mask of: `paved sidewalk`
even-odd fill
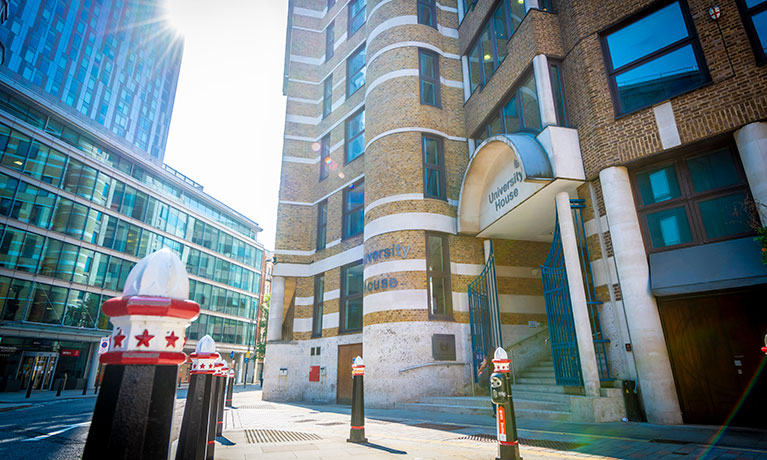
[[[283,459],[404,459],[494,459],[496,454],[495,427],[493,418],[397,410],[366,409],[366,433],[369,443],[364,445],[348,443],[350,408],[345,406],[276,403],[260,401],[260,391],[239,391],[234,397],[235,408],[226,410],[224,435],[217,444],[215,458],[220,460]],[[669,427],[634,423],[592,424],[565,422],[522,421],[519,430],[522,457],[526,460],[561,459],[767,459],[767,432],[754,430],[729,430],[714,447],[707,447],[718,431],[712,427],[685,426]]]

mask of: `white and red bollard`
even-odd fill
[[[233,408],[233,389],[235,381],[235,373],[234,369],[230,369],[228,377],[228,384],[226,400],[226,407]]]
[[[497,405],[497,427],[498,455],[496,460],[521,460],[512,398],[511,381],[509,377],[510,369],[510,361],[505,350],[499,347],[495,352],[493,361],[494,371],[490,378],[491,398],[492,402]]]
[[[218,376],[220,381],[219,394],[218,392],[217,415],[217,425],[216,436],[223,436],[223,421],[226,393],[227,382],[229,375],[229,369],[225,361],[222,360],[223,365],[219,370]]]
[[[192,366],[190,372],[190,381],[175,460],[201,460],[205,458],[208,445],[208,429],[210,413],[211,396],[213,387],[213,375],[215,371],[215,362],[220,356],[215,351],[215,341],[208,334],[199,340],[194,353],[190,355]]]
[[[186,327],[199,316],[199,305],[187,299],[189,291],[189,281],[184,265],[174,253],[167,249],[162,249],[142,259],[128,274],[122,296],[104,302],[102,309],[114,326],[108,352],[100,356],[100,364],[107,364],[83,453],[83,460],[111,458],[129,458],[138,460],[157,459],[167,460],[169,452],[178,365],[187,360],[183,350],[186,339]]]
[[[367,443],[367,438],[365,437],[364,416],[364,370],[365,368],[363,360],[359,355],[353,360],[352,371],[353,384],[352,395],[351,422],[350,431],[350,436],[347,442],[358,443]]]

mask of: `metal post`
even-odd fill
[[[108,300],[102,305],[102,310],[114,325],[108,352],[101,355],[100,362],[106,366],[102,388],[97,400],[82,457],[83,460],[100,460],[106,458],[130,458],[134,460],[167,460],[170,449],[171,430],[176,392],[175,379],[178,373],[178,365],[187,359],[183,352],[185,331],[191,321],[199,316],[199,304],[182,299],[188,298],[188,279],[184,265],[174,253],[167,249],[162,249],[142,259],[129,273],[122,296]]]
[[[218,377],[220,381],[218,396],[217,411],[217,415],[216,436],[223,436],[223,420],[226,390],[229,371],[228,367],[224,364],[219,373]]]
[[[195,352],[189,356],[192,360],[192,365],[190,373],[190,384],[187,396],[175,460],[201,460],[205,459],[208,442],[208,432],[213,386],[214,361],[220,356],[215,352],[215,343],[211,337],[207,335],[199,340]]]
[[[30,380],[29,380],[25,398],[30,398],[32,390],[33,382],[34,382],[36,366],[38,358],[34,358],[33,360],[32,367],[30,375]]]
[[[59,384],[57,392],[56,397],[59,397],[60,396],[63,389],[65,388],[67,380],[68,375],[66,372],[63,379],[59,381]]]
[[[236,374],[234,370],[230,370],[229,375],[229,383],[227,391],[226,402],[226,407],[233,408],[233,389],[235,382],[235,376]]]
[[[212,388],[210,396],[210,406],[208,425],[207,442],[207,446],[205,460],[214,460],[215,450],[215,443],[217,423],[217,415],[218,411],[217,407],[218,401],[218,393],[220,385],[220,379],[216,376],[212,376]]]
[[[363,381],[364,375],[364,364],[362,358],[359,356],[354,359],[352,367],[353,382],[352,401],[351,419],[350,436],[347,442],[358,443],[366,443],[364,423],[364,385]]]
[[[100,377],[102,377],[103,378],[101,373],[102,371],[102,366],[100,362],[98,368],[98,369],[96,377],[94,384],[94,394],[97,394],[98,392]]]
[[[497,406],[497,427],[498,455],[495,460],[521,460],[513,405],[511,383],[509,375],[510,361],[505,350],[500,347],[496,349],[493,361],[495,371],[491,376],[491,399]]]

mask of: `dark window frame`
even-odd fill
[[[351,0],[348,2],[347,23],[347,39],[351,38],[358,30],[360,30],[367,20],[367,0]],[[365,16],[365,20],[361,23],[357,29],[351,30],[354,19],[361,14]],[[365,2],[365,7],[356,14],[357,15],[352,15],[353,6],[360,2],[360,1]]]
[[[350,65],[354,58],[358,56],[362,52],[366,50],[366,44],[364,43],[354,51],[354,52],[350,54],[346,61],[346,97],[347,99],[358,91],[363,87],[364,87],[366,82],[356,88],[350,93],[350,86],[354,76],[366,69],[366,63],[362,66],[356,71],[352,75],[350,72]]]
[[[363,234],[364,230],[364,199],[363,203],[353,209],[348,210],[346,205],[350,188],[349,186],[345,186],[343,191],[342,204],[342,241]],[[359,233],[349,234],[349,231],[347,221],[347,216],[357,212],[361,209],[362,211],[363,226]],[[354,187],[364,186],[364,178],[363,178],[353,184]]]
[[[568,107],[567,98],[565,95],[565,80],[563,66],[563,61],[556,59],[549,59],[548,61],[550,82],[552,89],[557,120],[557,126],[569,127]],[[561,107],[557,100],[555,86],[559,87],[559,93],[561,97]],[[559,80],[558,85],[556,81],[555,83],[553,70],[556,68]]]
[[[527,128],[525,113],[522,104],[521,90],[531,77],[536,86],[536,98],[538,97],[537,92],[537,84],[532,66],[523,71],[509,91],[505,95],[502,99],[503,103],[501,104],[486,117],[477,133],[478,134],[485,131],[485,136],[482,138],[478,135],[471,136],[474,139],[482,139],[482,142],[491,135],[488,132],[491,122],[496,116],[500,117],[501,123],[501,131],[506,134],[523,133],[528,133],[537,135],[545,129],[541,120],[540,107],[538,111],[539,123],[541,126],[541,130],[537,131],[531,128]],[[506,125],[506,121],[503,115],[503,110],[510,101],[512,97],[516,97],[517,112],[524,128],[510,133]]]
[[[335,5],[336,1],[337,0],[328,0],[327,3],[327,9],[329,10]]]
[[[418,48],[419,76],[419,82],[420,104],[425,105],[429,105],[441,109],[441,82],[440,75],[439,54],[433,51],[422,48]],[[427,55],[433,59],[434,65],[434,77],[428,77],[422,74],[422,69],[423,55]],[[423,82],[429,82],[433,84],[435,89],[434,98],[435,100],[433,104],[424,100]]]
[[[346,321],[346,301],[351,300],[362,299],[364,294],[364,279],[359,294],[350,295],[346,295],[346,273],[349,268],[363,264],[363,260],[361,259],[345,265],[341,267],[340,295],[339,314],[339,322],[338,331],[339,335],[353,333],[358,333],[362,331],[364,316],[364,312],[361,313],[363,317],[360,322],[362,326],[358,329],[345,329],[344,325]]]
[[[327,212],[328,200],[326,199],[318,203],[317,213],[316,244],[316,250],[322,250],[326,248],[327,241]],[[323,208],[324,210],[324,223],[321,218],[323,214]]]
[[[425,197],[440,200],[447,201],[446,192],[446,176],[445,178],[446,169],[444,161],[444,140],[442,137],[424,134],[422,134],[421,142],[422,152],[423,174],[423,192]],[[440,196],[436,196],[428,193],[428,169],[436,169],[439,173],[439,178]],[[439,164],[426,163],[426,139],[437,141],[438,157]]]
[[[329,176],[329,162],[328,160],[330,156],[330,132],[320,140],[320,152],[321,156],[320,161],[320,172],[319,181],[321,182]]]
[[[445,233],[433,232],[425,232],[426,264],[426,272],[428,307],[428,316],[429,320],[454,321],[454,314],[452,302],[452,290],[449,249],[449,235]],[[446,304],[445,309],[449,313],[441,314],[432,313],[432,297],[430,280],[435,277],[443,279],[446,290],[445,300]],[[443,254],[442,252],[444,272],[433,272],[429,267],[430,246],[429,241],[430,237],[440,238],[442,241]]]
[[[767,64],[767,54],[762,47],[761,42],[755,28],[753,20],[754,15],[767,11],[767,2],[762,3],[753,7],[749,8],[746,4],[744,0],[735,0],[745,28],[747,36],[751,44],[754,53],[757,67]]]
[[[636,12],[614,24],[602,30],[598,33],[614,110],[616,119],[629,115],[708,85],[712,81],[705,58],[697,31],[687,0],[660,0]],[[617,76],[672,52],[683,48],[691,44],[700,71],[704,78],[703,82],[672,94],[665,99],[651,102],[629,111],[623,111],[619,97],[616,80]],[[638,59],[629,62],[616,69],[613,66],[607,40],[607,36],[632,24],[674,3],[679,3],[688,36]]]
[[[438,30],[437,11],[436,4],[436,0],[417,0],[417,20],[418,24],[425,25]],[[422,18],[421,14],[422,8],[426,8],[430,11],[433,24],[429,24],[422,22]]]
[[[325,62],[329,61],[334,55],[335,32],[334,27],[334,20],[327,25],[325,35]]]
[[[324,273],[314,275],[314,295],[311,338],[322,337],[323,316],[324,298]]]
[[[704,222],[697,204],[704,201],[731,195],[740,192],[745,192],[747,202],[753,200],[742,164],[739,158],[737,147],[734,142],[705,143],[692,150],[677,154],[670,158],[634,169],[630,170],[631,185],[638,218],[644,241],[646,252],[655,253],[729,240],[754,235],[753,231],[714,238],[706,237]],[[709,155],[726,149],[729,151],[739,178],[740,183],[701,192],[694,192],[692,179],[687,164],[688,160]],[[646,217],[649,214],[680,207],[685,207],[689,224],[692,241],[685,243],[654,248]],[[642,204],[639,183],[637,176],[643,172],[656,170],[673,165],[681,196],[660,202],[646,205]]]
[[[332,104],[333,82],[333,76],[332,71],[326,78],[323,82],[323,90],[322,113],[322,118],[323,120],[329,116],[332,112]]]
[[[364,156],[365,150],[363,146],[363,152],[353,158],[349,159],[349,146],[353,140],[360,136],[364,136],[365,130],[364,128],[358,133],[354,136],[350,138],[349,135],[349,125],[350,121],[362,113],[364,124],[365,111],[365,107],[363,107],[351,115],[344,121],[344,163],[345,165],[355,160]]]

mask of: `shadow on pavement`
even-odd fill
[[[361,445],[375,449],[384,451],[390,453],[400,455],[405,455],[408,453],[405,451],[403,451],[386,447],[378,444],[368,443],[360,443],[360,445]]]

